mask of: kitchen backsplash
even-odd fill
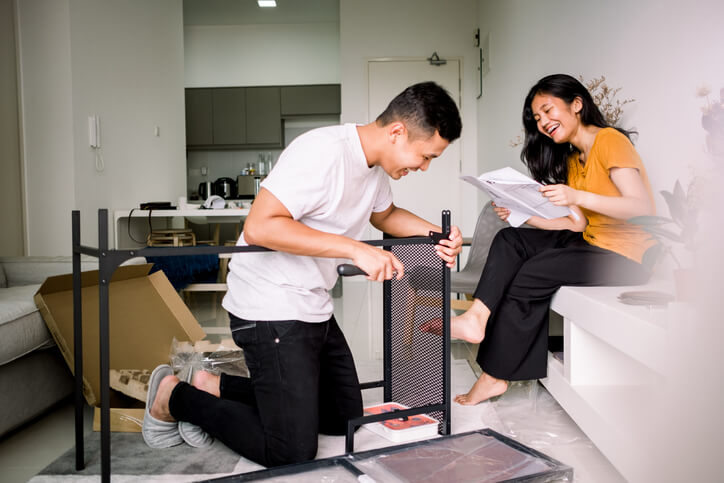
[[[200,183],[208,181],[213,182],[220,177],[227,177],[235,179],[251,162],[256,169],[260,153],[271,153],[272,164],[275,164],[282,150],[271,150],[267,149],[258,151],[242,150],[211,150],[207,151],[199,150],[187,151],[187,196],[189,200],[193,199]],[[284,129],[285,147],[296,137],[306,131],[319,127],[338,124],[338,118],[321,117],[319,118],[307,118],[296,120],[291,119],[285,120]],[[205,168],[206,175],[201,174]]]

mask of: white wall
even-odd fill
[[[28,255],[70,254],[70,210],[81,209],[83,243],[97,245],[97,208],[128,209],[143,201],[174,200],[185,194],[185,150],[183,80],[183,22],[181,0],[144,1],[33,0],[18,2],[23,126],[28,216]],[[97,114],[101,119],[102,149],[106,170],[96,171],[94,154],[88,145],[88,115]],[[161,136],[154,136],[157,125]]]
[[[435,51],[442,57],[462,57],[462,107],[463,132],[461,140],[462,168],[463,173],[477,173],[477,116],[477,50],[473,45],[474,30],[477,26],[477,6],[475,0],[458,0],[443,2],[432,0],[404,0],[393,2],[378,0],[363,1],[340,0],[340,60],[342,91],[341,105],[342,111],[341,118],[342,122],[366,123],[372,121],[380,113],[370,113],[368,119],[367,60],[375,58],[410,57],[426,59]],[[477,193],[473,189],[463,191],[463,207],[468,208],[462,215],[460,225],[464,233],[472,233],[478,211]]]
[[[698,173],[722,176],[723,165],[714,163],[705,149],[705,132],[701,125],[702,100],[694,96],[698,86],[708,83],[716,93],[724,86],[724,30],[720,24],[724,14],[724,2],[712,0],[681,2],[655,0],[592,2],[569,0],[547,0],[543,3],[524,0],[479,0],[479,19],[482,35],[490,35],[489,73],[484,77],[484,93],[478,110],[478,134],[481,169],[491,169],[510,164],[523,168],[518,160],[520,150],[507,145],[520,132],[522,103],[529,87],[545,74],[563,72],[588,78],[605,75],[611,87],[623,87],[619,97],[635,97],[636,102],[625,107],[623,125],[640,131],[636,146],[646,165],[662,215],[668,213],[658,190],[671,190],[676,178],[687,184],[695,164]],[[713,292],[721,293],[721,204],[713,218],[703,224],[703,241],[717,240],[700,267],[704,277],[702,304],[669,329],[676,352],[671,354],[670,371],[660,399],[650,406],[649,450],[659,457],[649,462],[650,481],[714,481],[720,477],[718,458],[724,439],[724,426],[720,411],[724,403],[721,309],[723,300]]]
[[[185,82],[187,87],[206,87],[272,85],[319,84],[339,83],[339,24],[335,22],[316,22],[318,23],[282,24],[213,25],[186,25],[184,32]]]
[[[15,23],[14,0],[0,0],[0,173],[0,205],[3,209],[0,213],[0,225],[4,232],[0,240],[0,255],[11,256],[22,255],[24,250],[24,238],[20,159],[16,59]]]
[[[71,254],[71,210],[76,207],[75,197],[74,154],[72,108],[72,78],[70,58],[70,7],[68,1],[39,0],[17,2],[19,73],[21,94],[20,103],[23,137],[21,149],[23,153],[27,240],[26,255]]]
[[[484,93],[479,105],[478,131],[480,159],[483,169],[492,169],[514,163],[523,168],[519,160],[520,147],[512,148],[507,143],[520,133],[522,104],[529,88],[544,75],[561,72],[588,79],[605,75],[610,87],[622,87],[618,98],[634,98],[637,102],[626,105],[622,126],[639,130],[636,146],[645,163],[655,190],[671,189],[676,178],[688,178],[688,166],[704,156],[704,134],[700,121],[702,100],[695,97],[696,88],[706,82],[718,90],[724,77],[723,30],[720,21],[724,8],[722,3],[714,0],[687,2],[644,0],[639,1],[585,2],[570,0],[549,0],[542,2],[519,0],[479,0],[481,36],[490,36],[489,72],[484,78]],[[663,207],[661,197],[657,195],[657,202]]]

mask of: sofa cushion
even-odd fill
[[[57,275],[72,273],[72,258],[69,256],[58,256],[54,257],[46,256],[33,256],[29,257],[1,257],[0,260],[4,268],[8,287],[36,284],[39,284],[45,281],[47,277]],[[84,258],[82,262],[82,270],[98,270],[98,259]]]
[[[45,346],[52,346],[54,342],[34,302],[34,295],[40,285],[27,285],[0,289],[0,365],[5,364],[32,351]]]

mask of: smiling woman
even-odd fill
[[[484,372],[468,393],[459,395],[454,399],[461,404],[475,404],[506,392],[510,380],[538,379],[547,376],[547,321],[551,297],[563,285],[631,285],[643,283],[650,277],[645,254],[655,243],[642,229],[625,223],[628,217],[652,213],[653,197],[643,164],[625,132],[609,127],[586,88],[572,76],[558,74],[545,77],[532,87],[524,102],[523,117],[525,144],[520,156],[538,182],[551,183],[541,188],[542,194],[557,206],[570,206],[578,215],[548,220],[533,215],[526,223],[540,230],[509,228],[501,230],[495,237],[476,291],[471,309],[451,321],[451,336],[480,344],[477,360]],[[505,221],[510,213],[506,208],[496,207],[496,213]],[[435,333],[435,324],[431,322],[422,329]]]

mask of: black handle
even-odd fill
[[[337,266],[337,271],[339,275],[344,276],[350,276],[363,275],[367,276],[368,274],[361,269],[355,265],[351,264],[341,264]]]

